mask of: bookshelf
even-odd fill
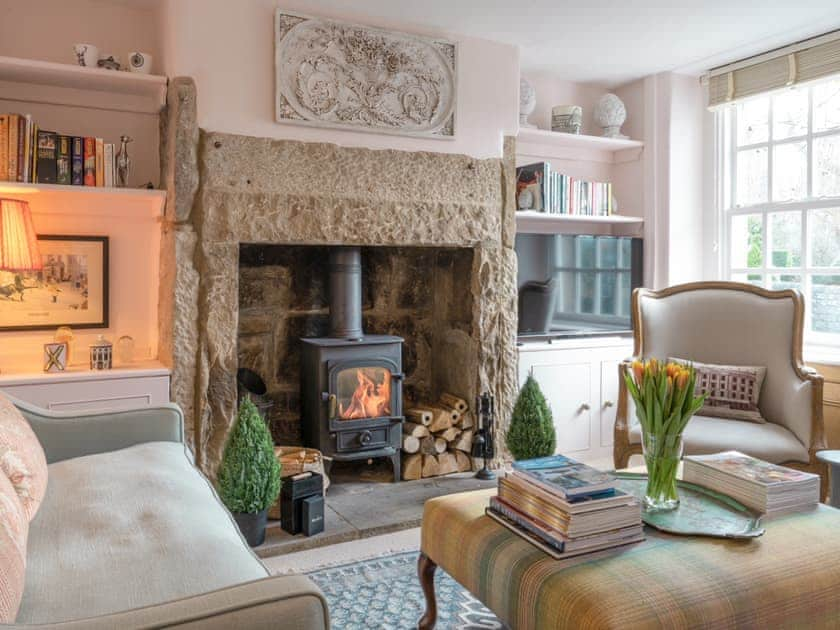
[[[570,134],[530,128],[521,128],[517,136],[517,163],[554,159],[599,162],[611,164],[639,160],[644,147],[644,142],[628,139],[619,139],[579,134]]]
[[[616,236],[641,236],[644,220],[639,217],[617,215],[605,216],[563,215],[550,214],[533,211],[517,211],[516,216],[517,233],[542,234],[574,234],[578,233],[601,234]]]
[[[166,190],[127,188],[78,186],[51,184],[0,182],[0,196],[12,196],[25,199],[37,207],[49,207],[52,214],[97,215],[112,217],[131,216],[142,213],[146,216],[163,217],[166,199]]]

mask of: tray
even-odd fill
[[[673,534],[734,539],[746,539],[761,536],[765,530],[760,525],[761,516],[731,498],[698,485],[678,480],[677,484],[680,500],[680,506],[675,510],[663,512],[650,512],[642,511],[642,519],[648,525],[656,529]],[[614,472],[617,487],[635,496],[641,501],[644,497],[647,480],[646,474]]]

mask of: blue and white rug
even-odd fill
[[[415,628],[425,609],[425,601],[416,572],[418,552],[407,552],[319,570],[307,574],[321,588],[328,600],[332,626],[337,630],[366,630],[370,629],[399,630]],[[438,609],[437,630],[452,630],[505,629],[504,625],[485,607],[466,590],[439,568],[435,577]]]

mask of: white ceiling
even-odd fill
[[[840,28],[840,2],[836,0],[818,0],[802,5],[797,2],[774,0],[712,0],[703,2],[663,3],[659,9],[638,1],[578,0],[574,2],[553,0],[353,0],[311,0],[308,12],[317,13],[320,7],[333,13],[349,9],[362,15],[401,21],[423,28],[483,38],[518,45],[521,51],[521,66],[525,72],[550,72],[570,81],[618,85],[653,73],[670,70],[698,74],[709,68],[832,30]]]

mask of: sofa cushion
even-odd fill
[[[28,422],[14,405],[0,392],[0,469],[11,481],[20,498],[26,517],[31,521],[41,505],[47,486],[48,470],[44,451]]]
[[[791,431],[781,426],[771,423],[758,423],[697,415],[690,420],[684,431],[684,453],[690,455],[709,454],[736,449],[754,457],[778,464],[791,461],[809,463],[809,455],[807,450]],[[637,423],[630,427],[629,440],[632,444],[641,444],[641,426]]]
[[[707,416],[749,421],[762,423],[766,422],[759,409],[759,397],[767,369],[762,366],[721,365],[702,363],[676,358],[669,358],[669,361],[694,366],[696,373],[695,395],[705,393],[707,397],[699,413]]]
[[[17,493],[11,482],[4,474],[0,473],[0,623],[11,623],[15,621],[24,588],[27,535],[29,523]]]
[[[152,442],[115,451],[61,461],[50,465],[50,482],[43,505],[30,527],[25,589],[17,621],[21,623],[47,623],[95,616],[164,602],[266,577],[268,572],[244,542],[236,526],[207,480],[191,464],[181,443]]]

